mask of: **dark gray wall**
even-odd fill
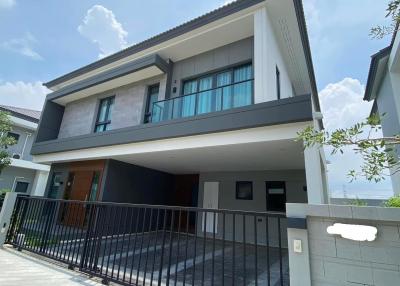
[[[103,186],[103,192],[101,198],[102,201],[128,203],[165,205],[170,198],[173,188],[173,175],[166,173],[130,164],[115,160],[107,160],[106,169],[104,174],[105,178]]]
[[[252,61],[254,57],[254,50],[253,46],[254,40],[252,37],[235,42],[210,51],[197,55],[181,61],[175,62],[172,69],[172,80],[170,97],[175,97],[181,95],[181,86],[182,80],[186,78],[208,73],[211,71],[215,71],[237,64]],[[172,91],[175,86],[176,92]]]
[[[43,110],[37,131],[35,142],[40,142],[55,139],[58,137],[59,130],[63,116],[64,112],[64,107],[56,103],[50,101],[46,101]]]

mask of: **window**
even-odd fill
[[[240,181],[236,182],[236,199],[239,200],[252,200],[253,198],[253,185],[251,181]]]
[[[7,135],[7,137],[9,137],[13,138],[16,142],[17,143],[19,139],[20,135],[16,133],[10,132],[8,132]]]
[[[276,83],[277,95],[277,99],[281,99],[281,89],[280,76],[280,72],[277,66],[276,67]]]
[[[148,87],[148,92],[146,104],[145,115],[144,122],[147,123],[150,121],[150,118],[152,114],[153,103],[156,102],[157,102],[159,93],[159,84],[157,84]]]
[[[194,79],[183,82],[182,95],[184,96],[182,99],[182,117],[192,116],[196,114],[200,114],[228,109],[252,104],[253,89],[252,78],[253,80],[252,64],[246,64],[207,75]]]
[[[102,132],[108,130],[110,130],[111,126],[111,118],[112,108],[114,104],[114,96],[112,97],[105,98],[100,101],[100,103],[94,132],[95,130],[96,134],[98,132]]]
[[[63,184],[62,179],[62,173],[60,172],[54,172],[52,178],[49,190],[48,197],[48,198],[57,199],[59,198],[59,193],[61,190]]]
[[[26,193],[28,189],[29,184],[30,183],[26,182],[17,181],[16,184],[14,191],[18,193]]]
[[[267,204],[267,211],[272,211],[285,212],[286,210],[286,191],[285,182],[281,181],[269,181],[271,182],[266,182]]]

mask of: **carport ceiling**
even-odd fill
[[[112,157],[117,160],[175,174],[186,174],[204,172],[229,171],[275,170],[285,170],[304,169],[304,156],[301,142],[295,142],[292,140],[278,140],[260,143],[238,144],[234,144],[225,146],[187,149],[161,152],[144,153],[131,155]]]

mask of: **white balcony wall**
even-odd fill
[[[278,45],[274,31],[271,25],[270,18],[267,11],[267,7],[262,7],[254,13],[254,53],[255,103],[265,102],[275,100],[277,99],[276,68],[278,68],[280,73],[280,92],[281,98],[286,98],[294,96],[292,85],[288,74],[287,69]]]

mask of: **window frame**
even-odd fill
[[[276,68],[276,89],[277,99],[280,100],[281,98],[281,82],[280,71],[277,65]]]
[[[235,193],[236,197],[235,195],[236,200],[246,200],[250,201],[253,200],[254,196],[253,183],[253,181],[236,181],[236,186]],[[238,193],[240,185],[244,185],[245,184],[249,184],[250,186],[251,193],[249,197],[244,198],[238,197]]]
[[[13,192],[20,194],[27,194],[28,192],[29,187],[30,183],[30,182],[23,180],[17,180],[16,179],[14,188]],[[27,188],[26,186],[26,191],[24,192],[19,192],[15,191],[17,190],[17,187],[19,183],[24,184],[26,184]]]
[[[156,103],[158,100],[158,99],[160,92],[160,83],[155,83],[157,84],[152,84],[147,87],[147,91],[145,105],[143,122],[146,123],[150,123],[152,114],[153,105],[152,103],[150,107],[151,92],[150,94],[151,88],[158,87],[157,99]]]
[[[10,131],[8,132],[7,133],[7,137],[11,137],[15,139],[14,140],[17,142],[14,144],[17,144],[19,140],[21,135],[15,132]]]
[[[99,122],[99,120],[101,109],[103,102],[108,101],[107,106],[105,117],[105,118],[109,118],[110,108],[113,104],[114,106],[115,100],[115,95],[114,95],[112,96],[111,96],[100,99],[99,105],[98,106],[96,120],[94,128],[94,133],[99,133],[107,131],[105,128],[107,128],[108,125],[111,124],[111,118],[104,121]],[[97,131],[97,127],[99,126],[103,126],[103,130],[99,131]]]
[[[287,190],[286,192],[286,182],[284,181],[267,181],[265,182],[266,198],[266,209],[267,211],[276,212],[286,212]],[[283,194],[278,194],[281,195],[284,197],[285,202],[282,209],[280,208],[270,208],[269,205],[270,195],[274,196],[274,194],[270,194],[269,191],[269,189],[274,188],[278,188],[276,187],[271,187],[272,184],[282,184],[283,188]]]

